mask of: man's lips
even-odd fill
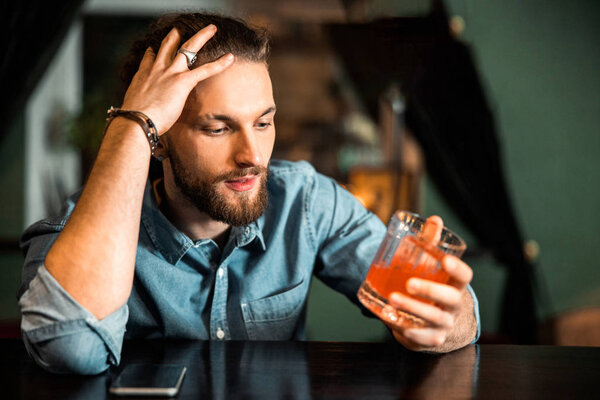
[[[258,179],[258,175],[249,175],[242,177],[231,180],[228,180],[224,182],[227,187],[235,191],[241,192],[251,190],[257,183]]]

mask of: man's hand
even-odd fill
[[[477,330],[473,309],[473,302],[470,294],[466,289],[472,278],[473,274],[471,268],[457,257],[450,255],[445,255],[442,261],[442,266],[450,277],[447,285],[419,278],[412,278],[407,281],[407,291],[410,295],[431,301],[435,304],[429,304],[396,292],[390,296],[390,304],[395,307],[421,318],[426,321],[427,326],[418,328],[387,324],[392,330],[394,337],[406,348],[417,351],[446,352],[451,351],[469,344],[473,339]],[[427,220],[422,239],[436,243],[439,239],[443,223],[440,217],[434,216]]]
[[[128,110],[141,111],[150,117],[156,126],[160,135],[169,130],[179,117],[191,90],[200,82],[222,71],[232,64],[234,58],[232,54],[228,54],[211,63],[207,63],[192,70],[188,69],[186,56],[177,52],[181,36],[174,27],[163,40],[157,55],[151,48],[147,49],[143,57],[138,71],[133,78],[125,96],[122,108]],[[180,47],[193,52],[198,52],[211,37],[216,33],[217,29],[214,25],[209,25],[198,32]]]

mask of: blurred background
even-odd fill
[[[107,107],[121,104],[118,68],[131,43],[154,17],[164,12],[199,9],[242,17],[269,30],[273,40],[270,67],[277,105],[275,158],[310,161],[320,172],[332,176],[385,222],[398,207],[443,217],[447,225],[466,239],[469,247],[465,259],[474,270],[473,285],[480,301],[483,341],[490,343],[542,343],[600,345],[600,210],[600,3],[594,0],[551,1],[537,0],[253,0],[73,0],[52,4],[43,1],[3,2],[4,36],[0,79],[3,95],[0,134],[0,289],[0,336],[18,336],[19,313],[15,297],[23,258],[18,246],[19,235],[31,223],[58,212],[63,199],[81,186],[97,152]],[[308,306],[308,338],[314,340],[379,341],[390,339],[378,321],[363,317],[355,305],[314,279]]]

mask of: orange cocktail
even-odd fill
[[[392,292],[400,292],[410,296],[406,290],[406,283],[408,279],[415,276],[442,283],[448,282],[449,276],[441,267],[440,262],[445,253],[426,243],[414,236],[407,236],[402,241],[396,253],[388,266],[373,264],[372,265],[366,278],[366,283],[382,297],[388,298]]]
[[[359,300],[370,310],[384,320],[394,324],[407,326],[425,326],[425,321],[404,311],[396,309],[387,303],[392,292],[399,292],[424,302],[431,303],[431,301],[410,295],[406,289],[406,282],[412,277],[418,277],[442,283],[448,283],[449,276],[440,265],[445,254],[452,254],[460,257],[464,251],[466,246],[461,238],[442,226],[434,227],[433,234],[425,235],[425,221],[418,215],[398,210],[393,216],[388,227],[388,232],[381,245],[366,277],[358,293]],[[428,226],[430,232],[432,227]]]

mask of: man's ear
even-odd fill
[[[159,161],[169,158],[168,144],[168,140],[165,136],[169,133],[167,131],[166,133],[160,136],[159,138],[159,142],[154,152],[154,157]]]

